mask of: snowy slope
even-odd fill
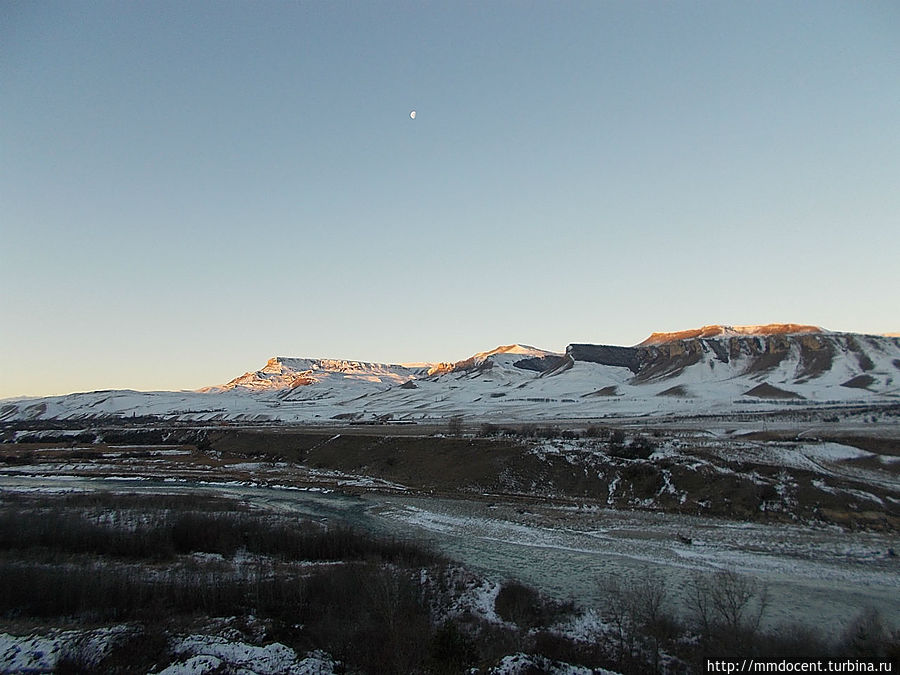
[[[639,345],[641,346],[658,344],[695,338],[716,338],[742,336],[763,336],[814,333],[823,333],[828,332],[817,326],[794,324],[774,324],[743,326],[731,326],[715,324],[685,331],[654,333]]]
[[[603,417],[607,415],[726,412],[854,402],[900,402],[900,338],[828,332],[814,327],[781,324],[757,327],[711,327],[654,336],[633,348],[570,344],[565,354],[516,344],[478,353],[463,361],[433,364],[397,365],[327,359],[272,358],[262,369],[244,374],[227,383],[194,392],[103,391],[37,399],[8,400],[0,404],[0,421],[144,416],[149,415],[196,421],[307,421],[392,419],[413,421],[462,415],[490,421]]]
[[[261,394],[284,401],[318,401],[351,398],[364,393],[390,389],[427,374],[429,365],[419,367],[330,359],[305,359],[276,357],[269,360],[264,368],[258,371],[246,373],[224,385],[203,389],[202,393],[220,393],[227,392]]]

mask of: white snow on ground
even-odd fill
[[[458,591],[453,598],[453,603],[444,613],[446,618],[453,618],[466,615],[472,615],[492,624],[505,624],[504,620],[497,615],[495,605],[501,586],[498,582],[476,576],[462,568],[455,568],[448,572],[452,575],[450,582]]]
[[[0,410],[0,420],[29,419],[67,419],[105,415],[153,415],[200,422],[239,421],[325,422],[335,419],[373,419],[381,417],[410,421],[448,418],[456,414],[483,421],[568,419],[679,413],[757,412],[850,403],[891,403],[900,399],[896,361],[900,361],[900,341],[892,338],[828,333],[834,356],[831,368],[808,377],[797,343],[775,369],[748,373],[749,357],[740,355],[723,364],[712,352],[670,377],[637,383],[630,369],[577,360],[548,375],[514,365],[522,360],[556,355],[552,352],[515,345],[477,354],[465,362],[470,370],[455,370],[446,364],[436,369],[329,359],[272,358],[262,370],[248,373],[225,385],[196,392],[140,392],[125,390],[93,392],[43,398],[7,399]],[[763,382],[803,397],[799,399],[771,399],[748,397],[745,393]],[[873,378],[867,388],[843,386],[859,374]],[[852,339],[872,363],[868,370],[862,369],[858,353],[850,349]],[[615,388],[613,396],[590,395],[606,388]],[[680,386],[684,395],[659,395]]]
[[[814,479],[811,482],[815,487],[831,494],[848,494],[858,498],[876,503],[880,506],[884,506],[884,501],[878,496],[866,491],[847,488],[838,488],[827,485],[822,479]]]
[[[218,636],[192,635],[176,639],[172,644],[173,651],[181,656],[182,660],[161,671],[160,675],[201,675],[212,672],[226,664],[236,675],[330,675],[335,672],[336,663],[324,652],[314,652],[302,659],[293,649],[279,643],[273,643],[262,647],[229,640]]]
[[[837,634],[864,606],[876,607],[890,624],[900,626],[900,617],[895,600],[900,587],[895,560],[886,551],[896,545],[891,535],[779,524],[739,523],[709,518],[652,512],[549,508],[522,514],[511,508],[502,511],[454,500],[429,499],[427,505],[420,499],[395,496],[385,499],[376,514],[409,536],[411,528],[443,552],[477,569],[491,569],[494,578],[515,577],[559,599],[578,598],[583,605],[603,607],[604,597],[598,578],[636,574],[650,566],[664,571],[672,581],[673,602],[695,573],[707,574],[724,568],[768,582],[772,590],[768,619],[773,625],[803,617],[818,617]],[[680,533],[693,538],[693,544],[683,544]]]
[[[553,631],[578,642],[595,643],[599,641],[603,635],[611,633],[614,629],[603,621],[597,609],[587,609],[570,617],[564,622],[553,627]]]
[[[498,665],[490,670],[491,675],[523,675],[534,672],[540,672],[549,675],[617,675],[619,674],[603,669],[592,669],[552,660],[542,656],[530,655],[522,653],[517,653],[503,658]]]
[[[483,540],[541,548],[588,552],[593,549],[574,548],[568,545],[568,533],[553,527],[537,527],[500,520],[451,515],[433,510],[427,510],[408,505],[385,509],[379,514],[385,518],[400,521],[427,531],[459,536],[476,536]]]
[[[171,647],[180,659],[161,671],[161,675],[201,675],[219,671],[224,667],[236,675],[332,675],[339,665],[325,652],[313,652],[302,658],[292,649],[280,643],[258,646],[217,636],[193,635],[174,639]],[[16,636],[0,632],[0,673],[52,673],[63,659],[68,658],[81,665],[96,666],[120,640],[134,634],[135,628],[122,625],[88,631],[71,630],[67,631],[53,630],[44,635]]]
[[[875,454],[855,447],[831,442],[825,443],[803,445],[799,449],[804,455],[821,460],[835,462],[870,457]]]
[[[106,656],[118,640],[133,634],[134,629],[128,626],[120,625],[89,631],[67,631],[53,630],[43,635],[16,636],[0,632],[0,673],[42,673],[53,672],[61,660],[67,658],[76,660],[84,665],[95,665]]]
[[[717,438],[706,442],[701,439],[693,439],[690,445],[692,456],[689,460],[694,468],[705,466],[712,470],[727,474],[732,470],[692,457],[697,454],[708,454],[727,463],[741,462],[808,471],[825,476],[833,476],[857,482],[862,487],[874,485],[893,491],[900,491],[900,483],[885,469],[854,465],[850,460],[878,457],[880,465],[891,467],[894,458],[873,453],[850,446],[831,442],[819,443],[774,442],[746,441],[735,439],[722,443]],[[654,454],[654,458],[671,457],[677,454],[675,447],[676,442],[669,444],[669,449]]]
[[[169,666],[160,672],[160,675],[203,675],[217,670],[221,668],[225,662],[215,656],[202,655],[189,658],[183,661]]]

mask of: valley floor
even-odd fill
[[[878,615],[887,633],[900,630],[900,537],[900,426],[896,411],[844,413],[844,423],[802,417],[625,420],[599,427],[574,421],[554,426],[462,424],[431,428],[351,427],[261,428],[98,425],[57,429],[47,426],[7,428],[0,450],[0,500],[95,494],[226,497],[279,518],[345,525],[377,536],[428,548],[467,567],[485,580],[477,606],[490,607],[503,580],[520,581],[562,604],[573,600],[580,613],[566,630],[588,644],[609,643],[612,586],[635,588],[651,577],[664,579],[667,607],[689,625],[692,595],[699,585],[724,573],[740,575],[766,591],[762,629],[772,633],[802,627],[823,642],[839,643],[865,617]],[[312,656],[307,666],[331,673],[331,656]],[[301,671],[302,650],[293,662]]]

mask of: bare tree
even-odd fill
[[[693,619],[702,640],[706,642],[710,641],[715,620],[709,580],[699,573],[695,573],[687,589],[688,593],[686,603],[687,608]]]
[[[634,624],[635,604],[630,585],[613,577],[604,579],[600,584],[605,597],[605,610],[606,618],[613,627],[617,663],[624,663],[627,655],[630,659],[634,649]]]
[[[765,585],[750,577],[740,575],[730,570],[723,570],[715,575],[712,590],[714,607],[719,619],[726,629],[737,632],[742,631],[752,635],[758,631],[762,616],[768,603],[768,591]]]
[[[623,581],[616,578],[606,579],[601,585],[606,595],[606,608],[607,616],[615,629],[616,649],[620,663],[625,663],[634,657],[638,648],[643,647],[651,652],[654,668],[658,667],[661,646],[671,619],[666,610],[667,587],[665,577],[658,572],[648,571],[640,576]]]
[[[665,577],[661,574],[656,572],[647,572],[638,582],[636,603],[637,613],[637,618],[644,632],[648,636],[652,653],[654,671],[658,671],[661,644],[666,635],[667,629],[671,622],[670,617],[666,610],[666,603],[667,589]]]
[[[721,570],[710,576],[695,575],[688,589],[688,606],[703,640],[708,643],[713,639],[730,643],[736,646],[744,646],[755,639],[768,604],[768,590],[766,585],[751,577],[741,575],[731,570]]]

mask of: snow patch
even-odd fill
[[[264,646],[257,646],[237,641],[231,641],[219,636],[193,635],[173,640],[173,651],[181,655],[183,660],[173,664],[161,671],[160,675],[201,675],[215,671],[226,665],[242,675],[332,675],[337,665],[331,657],[323,652],[312,652],[305,658],[300,658],[294,650],[280,643],[274,643]]]
[[[489,671],[493,675],[525,675],[529,673],[538,672],[550,675],[618,675],[612,671],[601,669],[593,669],[553,660],[541,656],[518,653],[503,658],[498,665]]]
[[[829,442],[811,445],[804,445],[800,447],[801,452],[808,457],[812,457],[821,460],[835,462],[871,457],[875,454],[852,446]]]
[[[0,673],[38,673],[53,672],[61,660],[74,659],[85,665],[96,666],[118,642],[134,633],[136,629],[123,625],[119,625],[88,631],[71,630],[67,631],[53,630],[44,635],[17,636],[5,633],[0,634]]]

